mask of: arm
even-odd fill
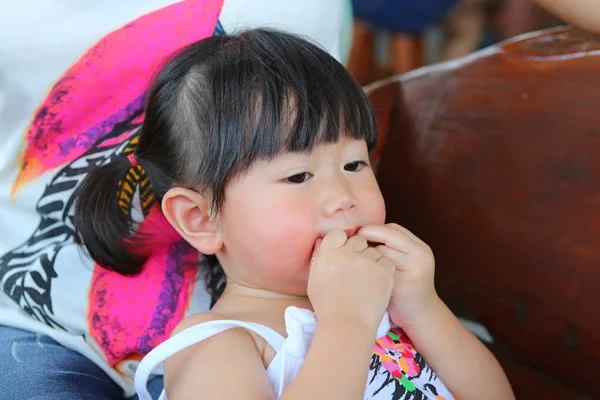
[[[164,370],[165,392],[169,400],[196,399],[238,399],[259,400],[274,399],[271,386],[260,355],[257,350],[254,340],[248,332],[241,328],[225,331],[177,353],[166,360],[164,364]],[[203,313],[186,319],[176,328],[175,333],[196,324],[212,320],[215,318],[202,318]]]
[[[482,343],[466,329],[439,298],[434,287],[434,258],[431,249],[421,240],[405,228],[395,224],[388,224],[384,226],[365,226],[358,233],[374,243],[383,243],[377,247],[383,256],[393,261],[396,266],[396,274],[394,278],[394,287],[388,311],[393,322],[404,330],[417,349],[455,397],[459,399],[486,399],[495,400],[514,399],[510,385],[500,365]]]
[[[536,0],[534,1],[543,7],[549,12],[571,24],[580,28],[591,32],[600,34],[600,0]]]
[[[196,398],[264,400],[275,399],[261,356],[251,335],[243,329],[234,329],[224,332],[180,352],[165,362],[165,387],[169,400],[192,399]],[[375,341],[376,331],[367,327],[361,327],[342,320],[319,324],[304,363],[297,376],[279,399],[288,400],[325,399],[332,400],[363,399],[373,345]],[[344,368],[332,368],[331,354],[335,354],[335,363]],[[177,330],[194,325],[188,322]]]
[[[437,298],[432,304],[429,311],[413,324],[402,327],[417,349],[440,378],[457,399],[486,399],[493,400],[514,399],[511,387],[499,363],[484,345],[470,332],[466,329],[441,300]]]
[[[343,321],[335,322],[320,323],[315,334],[304,363],[298,374],[281,397],[282,400],[296,400],[317,399],[338,400],[363,399],[367,380],[370,362],[376,337],[376,331]]]

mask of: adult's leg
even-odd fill
[[[82,355],[59,344],[46,335],[38,334],[10,327],[0,326],[0,364],[2,368],[0,375],[0,398],[10,400],[123,400],[122,389],[113,382],[104,371]]]

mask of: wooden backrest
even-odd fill
[[[440,294],[457,313],[478,320],[488,328],[495,340],[492,347],[507,371],[520,399],[567,399],[600,398],[600,212],[600,38],[569,28],[561,28],[522,36],[456,61],[430,66],[367,87],[385,141],[380,150],[379,180],[387,205],[389,221],[401,223],[431,245],[436,256],[436,285]]]

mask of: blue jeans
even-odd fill
[[[104,371],[82,355],[59,344],[47,336],[5,326],[0,326],[0,399],[12,400],[124,400],[122,389],[110,379]],[[158,399],[163,387],[162,376],[150,381],[148,387],[153,399]],[[138,399],[135,395],[132,399]]]

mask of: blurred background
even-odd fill
[[[405,73],[413,69],[432,63],[461,57],[481,48],[520,34],[561,24],[561,22],[529,0],[352,0],[353,17],[352,45],[347,67],[362,85],[393,75]]]

